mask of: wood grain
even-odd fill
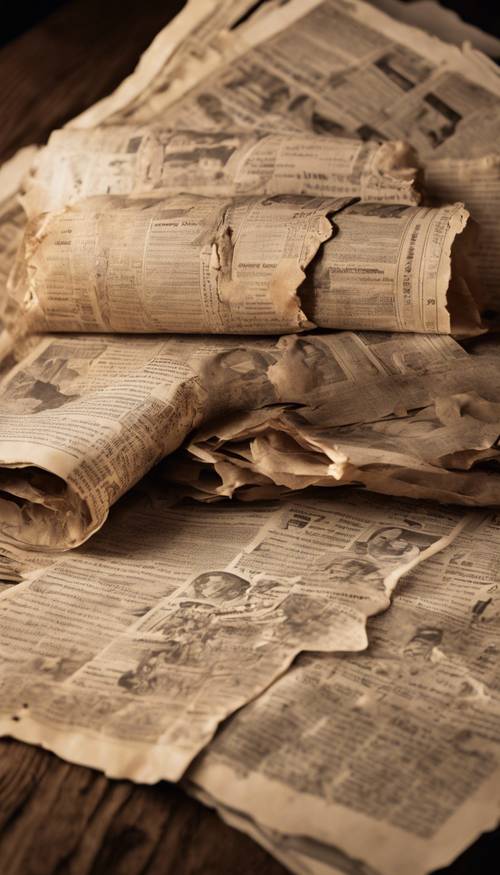
[[[226,875],[237,872],[241,875],[284,875],[285,870],[248,838],[223,824],[215,814],[188,797],[177,787],[164,783],[154,786],[139,786],[127,781],[110,781],[93,770],[68,764],[45,751],[7,739],[0,742],[0,869],[3,875],[144,875]]]
[[[43,21],[0,50],[0,160],[5,160],[21,146],[34,142],[44,142],[53,128],[58,127],[113,90],[134,68],[139,57],[157,33],[183,5],[183,0],[148,0],[138,3],[133,0],[74,0],[64,4]]]
[[[0,875],[237,875],[284,875],[284,868],[243,835],[223,824],[215,814],[187,797],[179,788],[165,783],[154,787],[138,786],[126,781],[110,781],[95,771],[67,764],[46,751],[6,739],[0,741]],[[182,0],[72,0],[18,39],[0,49],[0,160],[4,160],[22,146],[34,142],[44,142],[50,132],[111,91],[134,68],[139,56],[157,32],[182,5]],[[448,875],[499,875],[500,839],[498,832],[485,837],[444,872]]]

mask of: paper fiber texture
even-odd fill
[[[149,338],[97,337],[83,336],[47,337],[3,379],[0,447],[2,496],[0,504],[0,523],[3,536],[24,544],[60,549],[78,545],[103,524],[111,504],[139,480],[154,464],[178,447],[193,428],[203,420],[233,409],[250,409],[275,401],[275,393],[265,374],[269,363],[275,361],[270,344],[257,340],[243,346],[225,337],[216,344],[209,339]]]

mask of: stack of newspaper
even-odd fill
[[[2,294],[0,456],[0,731],[83,764],[140,782],[177,781],[300,875],[422,875],[449,862],[482,831],[495,827],[500,815],[500,598],[498,589],[500,476],[500,272],[500,78],[497,67],[470,40],[495,53],[494,42],[433,7],[441,34],[449,25],[453,44],[425,32],[427,3],[349,0],[189,0],[180,15],[158,35],[133,74],[110,96],[52,135],[46,147],[24,149],[0,170],[0,281]]]

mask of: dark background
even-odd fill
[[[40,0],[40,2],[29,4],[21,3],[9,7],[9,22],[2,25],[1,43],[6,42],[43,19],[48,14],[58,7],[68,4],[72,0]],[[440,0],[442,5],[454,10],[465,20],[488,32],[500,37],[500,2],[494,2],[490,3],[483,0]],[[144,14],[151,6],[157,5],[148,0],[142,0],[138,6],[138,15]],[[167,0],[162,4],[167,14],[169,9],[182,4],[171,3],[171,0]],[[105,12],[106,0],[103,0],[103,12]]]

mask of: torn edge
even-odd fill
[[[477,245],[479,227],[465,207],[463,203],[456,203],[448,219],[448,226],[443,241],[443,257],[446,266],[441,277],[442,286],[438,294],[445,300],[445,306],[448,317],[448,332],[460,338],[476,336],[487,331],[482,325],[479,303],[480,293],[477,279],[474,274],[472,258],[473,252]]]
[[[363,173],[361,183],[361,193],[364,200],[369,199],[374,190],[383,190],[385,201],[392,182],[394,201],[418,206],[422,200],[422,168],[418,159],[416,150],[408,143],[402,140],[383,142],[374,153],[372,158]]]

